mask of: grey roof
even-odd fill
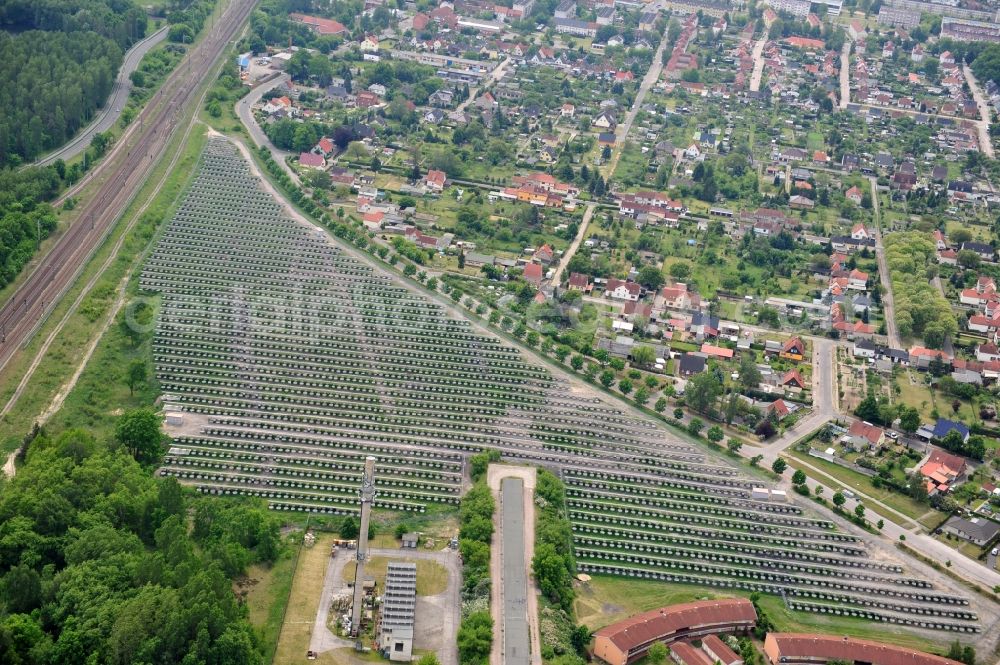
[[[1000,530],[1000,525],[983,517],[969,519],[956,515],[948,519],[944,526],[958,530],[969,536],[974,542],[986,542],[993,538]]]
[[[679,368],[682,373],[699,373],[705,370],[706,364],[706,357],[701,354],[687,353],[680,357]]]

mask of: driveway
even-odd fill
[[[49,165],[60,159],[68,160],[81,153],[89,147],[94,136],[113,127],[117,122],[132,90],[131,74],[137,69],[142,59],[151,49],[165,40],[168,33],[168,26],[165,26],[136,43],[126,52],[122,65],[116,78],[110,95],[96,118],[65,146],[36,161],[35,165],[42,166]]]

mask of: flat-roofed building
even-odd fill
[[[387,570],[385,588],[383,594],[379,627],[379,645],[392,661],[410,661],[412,656],[413,636],[415,617],[416,593],[416,565],[412,563],[390,562]]]

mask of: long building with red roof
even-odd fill
[[[831,661],[877,665],[961,665],[954,660],[904,647],[896,646],[868,640],[828,635],[795,633],[769,633],[765,638],[764,651],[770,665],[822,665]]]
[[[606,627],[595,632],[594,654],[609,665],[628,665],[645,656],[650,646],[658,642],[669,644],[679,640],[696,639],[714,633],[745,633],[754,627],[757,619],[756,611],[748,599],[721,599],[687,603],[669,606],[643,613]]]

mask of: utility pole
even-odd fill
[[[363,588],[364,578],[364,565],[367,559],[368,547],[368,533],[371,509],[376,495],[374,484],[374,469],[376,458],[368,455],[365,460],[360,496],[361,504],[361,516],[356,557],[356,566],[353,595],[351,628],[350,633],[352,637],[357,637],[360,632],[362,607],[364,596]]]

